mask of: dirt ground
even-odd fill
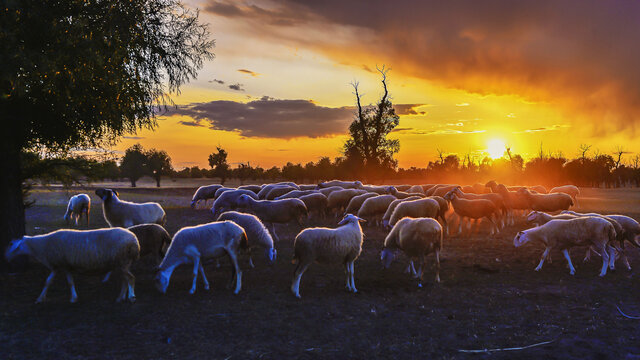
[[[0,359],[175,359],[387,358],[418,359],[550,358],[565,359],[640,359],[640,321],[622,317],[616,307],[631,315],[640,315],[638,282],[640,255],[635,248],[630,251],[631,272],[621,267],[603,278],[597,277],[601,264],[598,256],[583,264],[584,248],[574,248],[571,253],[578,273],[571,277],[561,253],[552,253],[554,263],[546,263],[540,272],[533,271],[543,250],[540,244],[529,244],[516,250],[513,245],[514,233],[526,227],[523,223],[504,229],[498,236],[489,237],[486,227],[471,237],[446,237],[439,285],[434,283],[433,255],[425,275],[426,285],[421,290],[404,271],[403,259],[384,272],[381,268],[379,254],[386,232],[366,227],[362,256],[355,263],[356,295],[345,291],[342,265],[314,265],[302,276],[301,299],[296,299],[289,290],[294,267],[291,263],[293,238],[301,229],[297,226],[278,226],[277,263],[271,267],[257,260],[255,269],[249,269],[243,257],[243,289],[237,296],[225,287],[231,268],[225,259],[219,269],[210,264],[206,270],[213,287],[205,292],[200,282],[196,293],[190,296],[191,268],[182,266],[174,273],[166,295],[159,294],[153,285],[153,264],[147,258],[134,265],[137,301],[133,304],[115,304],[119,284],[116,278],[103,285],[98,277],[76,276],[79,303],[69,304],[69,289],[62,275],[54,281],[45,304],[34,304],[49,272],[41,265],[33,264],[27,272],[13,275],[0,273]],[[172,235],[181,227],[213,221],[209,210],[192,210],[187,206],[195,188],[128,189],[118,188],[122,199],[137,201],[160,201],[167,211],[167,229]],[[64,227],[63,217],[69,192],[36,189],[32,196],[37,203],[27,211],[28,234],[40,234]],[[626,214],[640,220],[640,191],[627,189],[604,190],[584,189],[579,210]],[[98,197],[89,189],[74,189],[92,194],[91,228],[106,226]],[[477,354],[461,353],[459,349],[487,349],[519,347],[548,341],[552,343],[522,350]],[[335,226],[336,220],[310,224]]]

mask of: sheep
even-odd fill
[[[544,186],[540,185],[534,185],[536,186],[532,186],[528,187],[528,189],[536,192],[540,194],[546,194],[548,193],[547,189]]]
[[[328,205],[327,209],[330,211],[334,211],[336,215],[340,214],[344,208],[348,205],[349,202],[354,196],[363,194],[367,191],[356,189],[344,189],[333,192],[328,195]]]
[[[467,227],[469,234],[471,230],[471,219],[480,219],[484,218],[488,219],[491,224],[491,229],[490,236],[499,231],[494,219],[498,214],[499,209],[494,204],[492,201],[485,199],[479,199],[471,200],[460,198],[454,188],[444,196],[444,199],[450,201],[456,213],[460,218],[458,233],[459,235],[462,231],[462,224],[465,218],[470,218]]]
[[[264,199],[271,190],[279,186],[280,185],[274,184],[266,184],[268,185],[264,185],[261,190],[257,193],[259,199]]]
[[[239,250],[248,248],[248,240],[244,229],[230,220],[221,222],[213,222],[180,229],[174,236],[165,256],[160,265],[155,278],[155,286],[162,294],[166,292],[172,274],[176,267],[182,264],[193,264],[193,277],[192,286],[189,293],[195,294],[198,272],[202,277],[205,290],[209,290],[210,286],[204,271],[202,260],[221,258],[226,254],[232,263],[234,276],[232,281],[235,285],[234,294],[238,293],[241,289],[241,279],[242,273],[237,260]]]
[[[429,194],[426,195],[428,196],[439,196],[443,197],[450,191],[459,186],[459,185],[454,184],[452,185],[445,185],[438,188]]]
[[[421,199],[421,197],[419,196],[414,196],[402,199],[397,199],[392,201],[387,208],[382,218],[382,224],[384,228],[390,228],[389,223],[389,219],[390,219],[393,212],[398,205],[402,202]]]
[[[421,186],[425,195],[431,189],[437,185],[438,184],[423,184],[419,186]]]
[[[103,215],[110,227],[130,227],[134,225],[149,223],[155,223],[163,226],[166,221],[166,214],[160,204],[154,202],[140,203],[135,203],[118,200],[118,194],[114,190],[101,188],[94,191],[102,200]]]
[[[220,197],[223,193],[228,191],[237,190],[234,188],[226,187],[222,187],[215,191],[214,199],[216,199]]]
[[[578,206],[577,196],[581,193],[580,192],[579,188],[573,185],[562,185],[564,186],[560,186],[552,188],[548,193],[550,194],[555,193],[564,193],[570,195],[573,200],[575,205]]]
[[[312,190],[317,190],[317,185],[315,184],[301,184],[303,185],[298,185],[298,186],[301,191]]]
[[[328,197],[332,192],[337,191],[344,190],[344,188],[337,186],[332,186],[330,187],[324,188],[320,188],[318,191],[324,195]]]
[[[216,184],[214,185],[207,185],[199,187],[194,194],[190,205],[192,209],[195,208],[200,201],[204,200],[205,206],[206,208],[208,199],[215,199],[215,195],[217,190],[223,187],[222,185]]]
[[[401,250],[410,258],[412,266],[415,259],[420,263],[416,276],[418,279],[418,287],[422,287],[422,281],[426,257],[429,253],[434,252],[436,261],[436,274],[435,281],[440,282],[439,272],[440,268],[439,254],[442,249],[443,243],[443,230],[440,224],[436,220],[429,218],[416,218],[405,217],[397,222],[385,239],[381,256],[383,268],[388,269],[397,255],[397,250]]]
[[[247,236],[249,254],[249,263],[250,267],[254,267],[251,254],[254,249],[261,248],[264,252],[265,258],[271,266],[275,263],[277,252],[274,247],[273,239],[264,225],[259,218],[251,214],[247,214],[234,211],[223,212],[218,218],[217,221],[223,221],[228,220],[232,221],[243,228]]]
[[[595,247],[602,254],[603,262],[603,266],[599,276],[606,276],[607,264],[613,269],[615,254],[609,243],[614,241],[616,236],[614,226],[605,219],[594,217],[584,217],[565,220],[552,220],[541,226],[519,232],[514,239],[514,246],[519,247],[532,240],[541,241],[545,246],[545,250],[535,271],[539,271],[552,248],[560,248],[562,252],[567,260],[570,270],[570,274],[574,276],[575,272],[568,250],[570,247],[583,245]]]
[[[345,214],[350,213],[357,213],[363,202],[368,198],[378,196],[378,194],[373,192],[368,192],[366,193],[354,196],[349,202],[345,209]]]
[[[429,198],[423,199],[402,202],[397,205],[389,220],[389,225],[393,226],[401,219],[405,217],[420,218],[435,218],[439,215],[440,207],[436,200]]]
[[[422,196],[422,194],[410,193],[400,191],[394,186],[389,186],[387,191],[389,194],[394,196],[395,198],[400,199],[418,195],[418,196]]]
[[[293,187],[297,190],[301,190],[299,186],[294,182],[277,182],[279,183],[275,183],[272,185],[279,186],[288,186]]]
[[[122,272],[123,280],[120,294],[116,301],[120,302],[126,299],[131,302],[135,301],[135,278],[129,269],[133,261],[139,258],[140,246],[136,237],[131,231],[121,228],[108,228],[93,230],[59,230],[46,234],[34,236],[24,236],[23,238],[11,241],[5,253],[5,257],[9,261],[20,255],[27,255],[34,258],[48,268],[51,272],[40,295],[35,302],[40,303],[46,300],[47,291],[57,273],[64,272],[71,290],[70,302],[75,303],[77,299],[77,294],[71,272],[76,272],[94,274],[101,274],[115,270]]]
[[[157,224],[140,224],[128,228],[128,230],[135,234],[140,246],[140,257],[150,254],[154,255],[156,261],[156,265],[159,265],[164,255],[164,250],[170,245],[171,237],[167,231],[161,226]]]
[[[449,208],[449,202],[442,197],[440,196],[430,196],[429,198],[434,200],[438,202],[440,209],[438,214],[438,218],[440,218],[445,229],[449,226],[448,225],[446,218],[446,213],[448,212]]]
[[[412,193],[417,193],[423,195],[424,195],[424,191],[421,185],[415,185],[406,190],[406,192],[411,194]]]
[[[327,208],[328,204],[328,199],[324,194],[317,192],[319,193],[314,193],[306,195],[299,197],[299,200],[303,201],[307,209],[309,214],[318,217],[324,218],[325,212]]]
[[[500,228],[504,227],[504,223],[503,218],[507,213],[507,209],[505,205],[504,198],[499,194],[494,193],[482,194],[469,193],[463,192],[462,188],[459,186],[453,189],[459,197],[470,200],[480,199],[484,199],[492,201],[497,208],[501,211],[502,215],[499,220]]]
[[[364,220],[352,214],[348,214],[338,223],[339,227],[334,229],[326,228],[308,228],[303,230],[296,236],[294,244],[294,254],[293,261],[297,263],[294,273],[291,289],[294,295],[300,299],[299,286],[302,275],[306,271],[310,264],[316,261],[320,263],[332,263],[341,262],[344,264],[346,273],[346,287],[348,291],[355,293],[357,292],[354,279],[354,263],[362,251],[363,234],[360,222]]]
[[[395,185],[395,188],[400,191],[406,192],[408,189],[412,187],[412,185],[404,184],[400,185]]]
[[[357,216],[368,221],[371,226],[380,225],[382,221],[383,216],[389,206],[396,198],[395,196],[391,195],[381,195],[366,199],[358,211]]]
[[[387,194],[388,186],[381,186],[367,185],[363,185],[358,189],[364,190],[368,192],[373,192],[378,194],[381,195]]]
[[[238,189],[243,190],[248,190],[258,194],[259,192],[262,188],[262,186],[258,185],[241,185],[243,186],[239,186]]]
[[[275,200],[279,200],[289,198],[299,198],[302,196],[314,193],[319,193],[319,191],[315,190],[293,190],[291,191],[286,193],[275,198]]]
[[[264,200],[273,200],[278,197],[286,194],[292,191],[297,190],[293,187],[289,186],[278,186],[270,190],[264,198]]]
[[[270,225],[270,229],[275,240],[279,241],[278,237],[275,231],[274,223],[287,223],[295,220],[299,225],[303,225],[304,220],[308,218],[308,211],[303,201],[299,199],[265,200],[256,200],[248,196],[243,195],[238,198],[237,203],[239,208],[253,212],[259,218]]]
[[[527,188],[523,188],[517,191],[517,192],[526,198],[530,204],[529,208],[538,211],[552,212],[566,210],[574,204],[571,196],[563,193],[541,194],[533,194]]]
[[[344,189],[357,189],[363,186],[362,182],[358,181],[349,181],[331,180],[333,181],[324,182],[320,182],[317,186],[318,189],[326,188],[334,186],[339,186],[343,188]]]
[[[89,216],[91,204],[91,200],[89,195],[83,193],[72,196],[69,201],[66,212],[63,218],[68,226],[70,218],[75,221],[75,225],[78,226],[78,223],[84,213],[85,217],[86,217],[87,227],[89,226]]]
[[[530,207],[530,203],[528,199],[521,194],[514,191],[509,191],[505,185],[501,184],[497,184],[493,181],[486,184],[491,184],[490,189],[491,187],[492,192],[500,194],[503,197],[505,205],[507,209],[507,224],[513,225],[515,221],[514,211],[527,211]]]
[[[211,209],[211,210],[215,219],[220,214],[225,211],[234,210],[238,207],[237,201],[240,196],[245,195],[254,199],[256,199],[259,197],[254,192],[247,190],[234,190],[225,192],[216,199]]]

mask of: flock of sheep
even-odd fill
[[[226,256],[232,264],[233,274],[230,284],[236,294],[242,287],[242,272],[238,259],[242,252],[249,253],[249,265],[253,267],[252,256],[262,255],[272,265],[278,256],[274,244],[278,239],[274,225],[294,222],[302,226],[309,221],[342,217],[336,228],[312,227],[303,229],[294,240],[294,260],[296,264],[291,290],[296,297],[300,297],[299,287],[302,275],[313,262],[344,264],[347,290],[357,292],[354,279],[354,263],[362,251],[363,237],[361,222],[388,230],[381,253],[382,266],[386,269],[402,252],[409,260],[406,272],[411,272],[421,287],[426,255],[434,253],[436,261],[435,281],[439,283],[439,257],[452,220],[458,219],[458,235],[466,222],[468,234],[474,221],[476,228],[484,218],[489,223],[492,235],[526,215],[526,221],[536,226],[520,232],[513,238],[516,248],[530,241],[542,242],[545,248],[536,272],[549,257],[551,249],[559,248],[567,259],[571,274],[576,273],[567,250],[574,246],[587,246],[586,261],[594,252],[602,257],[603,264],[600,276],[604,276],[619,257],[630,270],[625,251],[625,240],[640,248],[640,224],[632,218],[622,215],[581,214],[568,210],[577,203],[579,189],[571,184],[548,190],[541,186],[524,186],[510,187],[494,182],[464,186],[445,184],[383,186],[366,185],[359,181],[342,181],[335,180],[315,185],[300,185],[290,182],[261,185],[247,185],[234,188],[212,185],[199,187],[192,199],[191,208],[214,199],[211,210],[216,221],[180,229],[172,238],[163,227],[167,216],[159,203],[134,203],[121,200],[116,190],[99,189],[94,193],[101,198],[104,217],[111,228],[92,230],[61,229],[44,235],[27,236],[11,242],[4,255],[10,261],[18,255],[28,255],[52,270],[37,301],[44,302],[49,286],[57,273],[65,274],[71,290],[71,302],[78,300],[71,272],[92,273],[105,276],[105,282],[113,271],[122,274],[122,289],[116,301],[135,300],[134,277],[130,270],[131,264],[141,256],[151,254],[159,263],[154,283],[160,292],[165,293],[173,272],[181,264],[193,265],[193,278],[190,294],[195,293],[199,275],[206,290],[210,288],[202,264]],[[89,225],[90,197],[84,193],[70,198],[64,220],[75,220],[76,226],[83,215]]]

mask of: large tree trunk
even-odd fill
[[[131,178],[130,180],[131,184],[131,187],[136,187],[136,180],[135,180]]]
[[[10,241],[14,239],[21,238],[25,233],[25,211],[22,193],[22,177],[20,156],[21,152],[19,148],[12,147],[9,143],[0,145],[3,154],[3,158],[0,162],[0,200],[0,237],[0,248],[1,252],[0,267],[4,270],[14,271],[22,269],[26,263],[24,258],[19,261],[14,262],[15,265],[8,269],[6,260],[4,257],[4,250]]]
[[[161,177],[162,176],[158,176],[154,179],[156,180],[156,184],[158,188],[160,187]]]

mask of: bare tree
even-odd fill
[[[623,154],[627,154],[628,153],[621,145],[617,145],[615,150],[613,154],[617,156],[617,158],[615,162],[615,168],[619,168],[622,158]]]
[[[584,144],[580,144],[579,148],[581,153],[581,159],[584,161],[586,158],[586,154],[590,149],[592,146],[593,145]]]

